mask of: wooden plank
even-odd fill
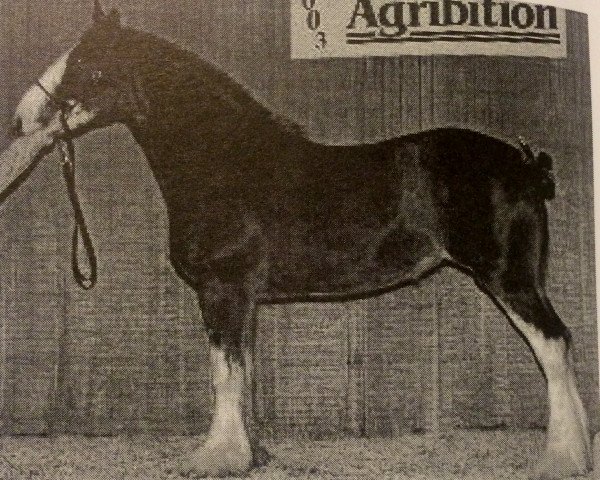
[[[3,432],[39,433],[49,428],[88,433],[155,431],[195,434],[208,426],[210,407],[206,340],[193,293],[177,278],[168,265],[166,211],[142,154],[122,129],[110,129],[77,142],[83,157],[80,186],[101,262],[101,283],[93,293],[78,292],[69,274],[70,212],[52,159],[2,207],[0,261],[0,413]],[[522,134],[554,155],[559,186],[557,199],[549,205],[552,246],[548,286],[557,310],[572,328],[583,397],[593,425],[599,427],[592,209],[590,98],[585,16],[569,13],[569,58],[565,60],[465,57],[340,59],[311,62],[289,60],[289,0],[241,2],[234,0],[172,1],[118,2],[125,22],[173,39],[223,66],[277,112],[301,123],[312,138],[331,143],[374,141],[449,123],[482,130],[512,140]],[[345,432],[394,435],[405,429],[443,430],[455,427],[543,425],[547,413],[544,383],[528,349],[491,303],[462,276],[444,272],[415,287],[367,301],[344,305],[274,306],[262,308],[257,370],[259,376],[258,405],[262,429],[269,434],[333,435]],[[8,119],[21,92],[57,54],[73,43],[81,32],[64,24],[88,25],[90,9],[73,0],[20,0],[0,5],[0,112]],[[48,411],[61,414],[49,427]]]

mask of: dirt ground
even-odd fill
[[[274,480],[293,479],[383,479],[392,480],[415,479],[471,480],[526,479],[531,462],[543,446],[544,434],[540,431],[509,432],[505,431],[482,432],[476,431],[461,431],[444,435],[407,435],[394,439],[347,439],[322,441],[292,440],[265,443],[273,458],[267,466],[252,472],[249,478]],[[162,480],[183,478],[171,470],[174,459],[202,442],[202,437],[171,437],[125,436],[114,438],[90,438],[69,436],[54,438],[24,437],[7,437],[1,439],[0,480]]]

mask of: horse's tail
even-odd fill
[[[556,187],[555,178],[553,172],[553,162],[552,158],[548,153],[541,151],[535,154],[529,144],[520,136],[519,143],[523,156],[523,160],[531,175],[532,186],[538,195],[544,200],[552,200],[555,196]]]

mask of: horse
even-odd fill
[[[147,158],[168,212],[170,263],[184,282],[196,292],[208,337],[214,408],[206,442],[181,462],[183,474],[214,475],[243,474],[266,459],[255,432],[251,432],[252,408],[244,408],[244,390],[252,385],[257,306],[281,302],[341,300],[369,297],[420,281],[441,267],[456,268],[470,276],[529,343],[546,378],[550,407],[546,446],[534,474],[540,478],[562,478],[591,469],[590,442],[586,414],[577,390],[569,330],[554,310],[545,289],[549,242],[546,202],[554,197],[555,187],[550,154],[534,150],[524,142],[513,144],[473,130],[445,127],[362,145],[327,145],[311,140],[301,127],[272,113],[242,86],[211,63],[159,37],[122,25],[117,10],[106,13],[96,0],[92,23],[77,45],[58,58],[24,94],[16,109],[13,128],[16,136],[27,136],[44,129],[61,108],[68,127],[55,136],[79,137],[89,131],[119,123],[127,127]]]

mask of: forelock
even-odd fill
[[[84,33],[79,44],[75,47],[75,52],[82,57],[91,58],[102,56],[102,53],[113,48],[117,43],[120,37],[118,28],[101,25],[94,25]]]

